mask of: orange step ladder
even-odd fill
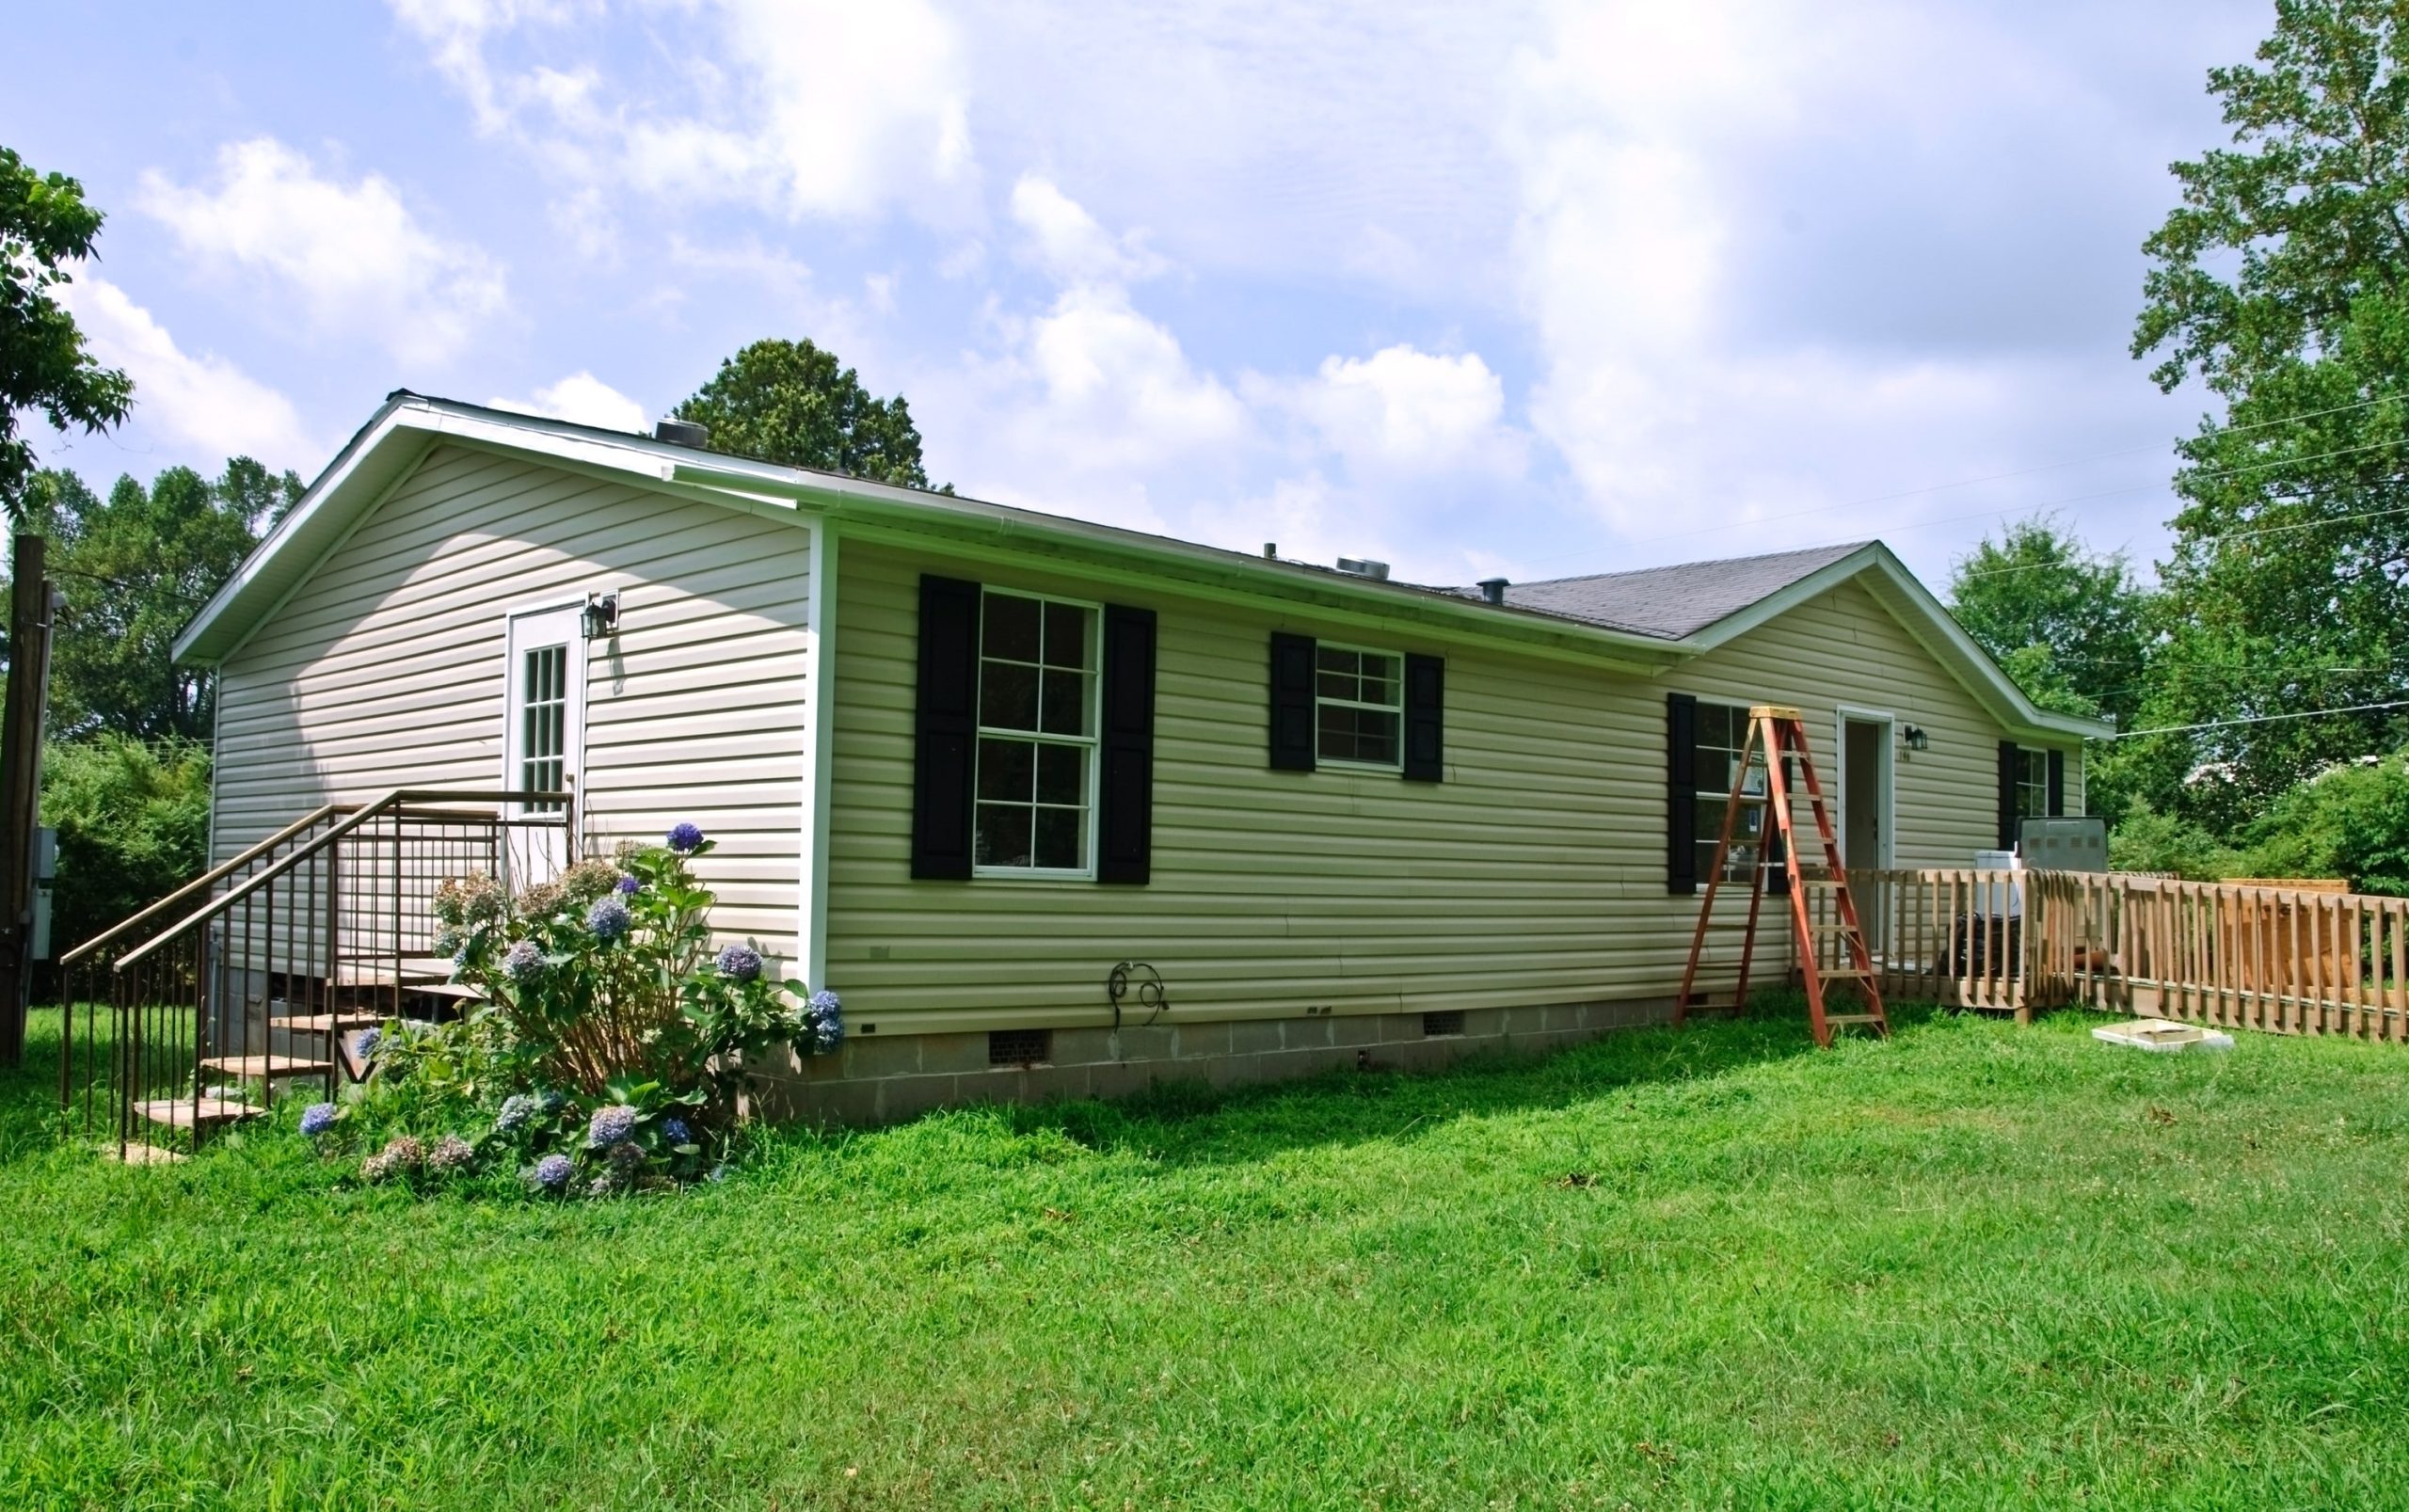
[[[1683,1025],[1694,1011],[1737,1011],[1745,1005],[1756,934],[1765,889],[1765,846],[1779,834],[1789,887],[1792,930],[1816,1042],[1828,1049],[1835,1027],[1863,1026],[1887,1038],[1889,1027],[1879,992],[1875,963],[1862,931],[1799,710],[1777,706],[1753,706],[1736,769],[1676,1007],[1675,1025]],[[1767,808],[1767,820],[1755,826],[1751,861],[1749,906],[1741,945],[1738,983],[1733,1002],[1717,1004],[1703,1002],[1696,989],[1715,904],[1734,845],[1735,820],[1744,808]],[[1795,839],[1790,771],[1794,765],[1807,795],[1825,860],[1821,866],[1802,865]],[[1835,1013],[1827,1010],[1826,983],[1847,981],[1862,999],[1862,1011]],[[1811,915],[1807,889],[1811,885],[1831,894],[1833,920],[1817,924]],[[1831,937],[1842,942],[1835,963],[1826,965],[1819,942]],[[1750,792],[1752,776],[1762,776],[1763,792]]]

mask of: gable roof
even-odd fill
[[[799,524],[838,521],[844,533],[1059,567],[1066,555],[1148,575],[1209,596],[1291,604],[1364,625],[1409,623],[1453,639],[1656,676],[1842,582],[1857,579],[2013,734],[2061,740],[2109,733],[2105,723],[2039,710],[1884,545],[1874,542],[1511,585],[1503,605],[1488,603],[1479,590],[1387,581],[1003,505],[685,447],[657,438],[396,390],[177,638],[177,660],[212,664],[232,653],[437,444],[445,442],[522,457]]]
[[[1877,543],[1861,542],[1761,555],[1681,564],[1618,573],[1598,574],[1511,584],[1506,591],[1507,605],[1638,634],[1677,641],[1743,611],[1822,569]],[[1469,597],[1480,597],[1479,589],[1449,590]]]

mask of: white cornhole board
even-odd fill
[[[2236,1044],[2231,1035],[2196,1026],[2158,1019],[2139,1019],[2128,1023],[2094,1028],[2093,1038],[2110,1043],[2157,1053],[2172,1053],[2192,1050],[2228,1050]]]

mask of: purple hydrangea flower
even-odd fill
[[[545,1156],[533,1169],[532,1179],[536,1186],[548,1191],[557,1192],[566,1188],[575,1173],[573,1163],[566,1155],[557,1154]]]
[[[832,991],[823,989],[811,995],[806,1004],[806,1021],[810,1030],[815,1053],[830,1053],[841,1045],[844,1035],[840,998]]]
[[[531,1121],[539,1110],[541,1105],[538,1099],[527,1094],[513,1094],[504,1100],[496,1116],[494,1127],[496,1132],[506,1135],[514,1132]]]
[[[355,1053],[360,1060],[365,1061],[373,1058],[381,1045],[383,1035],[381,1027],[370,1027],[361,1032],[355,1042]]]
[[[586,916],[586,927],[599,941],[612,942],[623,936],[630,926],[631,916],[626,905],[615,897],[605,897],[593,904]]]
[[[543,962],[543,951],[534,941],[521,940],[513,943],[503,954],[503,967],[512,979],[524,981],[540,971]]]
[[[641,1120],[637,1108],[623,1105],[611,1105],[598,1109],[593,1114],[589,1127],[589,1143],[598,1147],[615,1145],[628,1140]]]
[[[664,1139],[672,1146],[681,1146],[692,1142],[692,1135],[688,1124],[681,1119],[673,1116],[662,1121],[660,1127]]]
[[[681,854],[691,852],[704,843],[704,833],[699,827],[690,822],[680,822],[669,832],[666,840],[669,849]]]
[[[757,979],[762,970],[763,961],[758,952],[750,947],[742,944],[732,944],[721,949],[716,958],[716,966],[721,975],[740,982],[749,982]]]
[[[302,1113],[299,1122],[300,1132],[305,1136],[313,1138],[326,1132],[337,1122],[338,1108],[333,1103],[321,1102],[309,1106]]]
[[[632,896],[641,890],[641,882],[636,877],[630,875],[622,875],[615,884],[616,891],[623,895]]]

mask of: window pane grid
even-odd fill
[[[519,785],[523,791],[563,791],[566,778],[566,724],[567,709],[567,646],[556,645],[529,649],[522,658]],[[556,801],[526,804],[528,813],[558,813],[563,805]]]
[[[1740,772],[1741,753],[1748,737],[1749,720],[1747,708],[1701,702],[1698,705],[1693,780],[1697,788],[1695,827],[1698,875],[1709,876],[1733,784]],[[1726,860],[1722,880],[1746,883],[1749,879],[1749,861],[1769,816],[1767,804],[1745,804],[1734,819],[1731,851]],[[1765,767],[1762,751],[1749,762],[1744,793],[1761,796],[1767,792]],[[1778,864],[1769,855],[1764,863],[1768,870]]]
[[[1091,868],[1091,812],[1096,724],[1098,615],[1092,606],[990,589],[982,597],[973,862],[980,867],[1085,873]]]
[[[1396,768],[1400,763],[1402,714],[1402,658],[1396,654],[1321,645],[1316,651],[1316,733],[1317,760]]]

